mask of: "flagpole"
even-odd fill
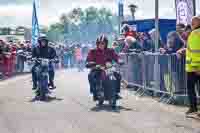
[[[118,6],[118,23],[119,21],[118,26],[118,32],[120,36],[122,24],[123,18],[123,14],[124,10],[123,12],[124,8],[123,10],[124,6],[124,0],[118,0],[118,4],[117,2]]]
[[[155,45],[155,49],[158,50],[159,40],[159,0],[155,0],[155,22],[156,36]]]
[[[155,0],[155,28],[156,30],[155,33],[156,31],[155,36],[155,51],[158,52],[159,46],[159,42],[160,38],[159,33],[159,0]],[[158,55],[156,55],[155,60],[155,68],[154,66],[155,72],[155,79],[156,83],[155,85],[156,89],[159,89],[160,91],[160,77],[159,79],[160,73],[159,65],[158,61],[159,59]]]
[[[193,0],[193,11],[194,15],[193,13],[194,17],[196,14],[196,0]]]

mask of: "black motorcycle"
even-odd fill
[[[116,108],[117,100],[118,100],[117,96],[116,87],[117,80],[114,74],[116,71],[117,73],[116,65],[112,65],[112,64],[108,67],[97,65],[94,63],[90,64],[90,66],[92,66],[94,70],[98,73],[99,77],[97,78],[96,79],[96,85],[95,90],[97,98],[98,104],[100,106],[102,106],[105,101],[108,101],[110,106],[114,109]]]
[[[31,60],[33,61],[37,64],[36,67],[35,72],[38,80],[37,83],[37,89],[35,90],[36,96],[35,98],[39,100],[44,101],[48,99],[49,95],[50,93],[51,95],[51,92],[49,88],[49,82],[48,84],[49,78],[49,69],[53,69],[52,63],[56,63],[59,61],[56,59],[51,59],[39,58],[35,59],[37,58]]]

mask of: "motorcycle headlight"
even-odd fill
[[[36,73],[40,73],[40,68],[38,67],[36,67],[35,70]]]
[[[111,67],[113,68],[106,69],[106,74],[109,75],[113,73],[114,72],[116,72],[116,68],[115,67]]]
[[[48,59],[45,59],[41,61],[42,66],[48,66],[49,64],[49,63]]]

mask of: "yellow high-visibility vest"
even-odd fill
[[[186,71],[189,72],[200,72],[200,28],[198,29],[197,29],[193,31],[192,32],[189,37],[188,40],[188,42],[186,52]]]

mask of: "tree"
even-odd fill
[[[102,24],[100,28],[100,29],[104,30],[101,32],[106,33],[110,33],[108,32],[113,30],[112,20],[113,16],[112,18],[113,14],[112,16],[111,11],[106,9],[107,8],[103,8],[99,10],[99,23]]]
[[[98,35],[102,33],[111,34],[116,31],[117,21],[117,17],[116,15],[111,13],[111,11],[105,8],[98,9],[94,7],[90,6],[92,7],[89,7],[84,10],[81,8],[76,8],[72,9],[69,13],[65,13],[60,16],[60,22],[55,24],[53,24],[49,27],[48,34],[52,39],[56,39],[57,40],[63,38],[64,40],[79,41],[94,41]]]
[[[63,36],[63,25],[60,23],[56,23],[52,25],[51,25],[47,33],[47,35],[49,39],[49,40],[54,41],[60,41],[60,40]]]
[[[68,16],[66,14],[62,14],[60,18],[60,21],[63,26],[64,30],[63,28],[64,37],[64,41],[65,40],[67,39],[67,35],[69,32],[69,28],[70,22]]]
[[[8,27],[5,27],[1,28],[1,34],[4,35],[10,35],[11,30],[12,29]]]

